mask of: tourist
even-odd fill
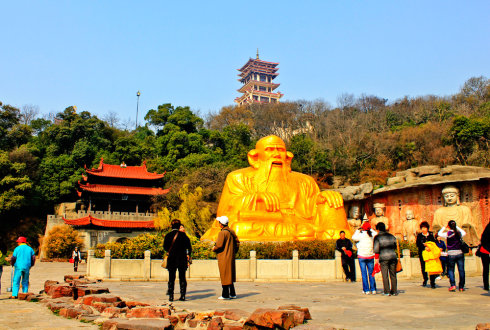
[[[441,264],[442,268],[442,272],[440,276],[446,276],[447,274],[447,248],[445,243],[440,236],[436,233],[435,236],[436,240],[436,244],[439,248],[441,250],[440,259],[439,257]],[[436,278],[440,280],[440,277]]]
[[[227,216],[222,216],[215,219],[220,223],[221,230],[218,235],[217,240],[213,249],[217,254],[218,264],[222,288],[222,295],[217,299],[224,300],[232,299],[236,298],[236,292],[234,286],[234,282],[236,282],[236,274],[235,255],[238,251],[239,241],[234,231],[228,227],[229,220]]]
[[[352,246],[353,246],[351,241],[345,237],[345,232],[341,230],[340,234],[340,238],[336,242],[336,248],[341,254],[341,261],[344,272],[346,277],[346,281],[356,282],[355,265],[353,251]]]
[[[358,241],[356,245],[358,250],[357,252],[362,278],[362,282],[363,290],[364,294],[376,294],[376,285],[375,280],[373,275],[374,265],[374,259],[375,255],[373,251],[373,243],[374,237],[377,233],[372,229],[369,222],[364,222],[360,228],[356,230],[352,238],[354,241]]]
[[[422,286],[427,288],[427,283],[430,278],[430,284],[431,288],[435,288],[435,282],[437,275],[431,275],[429,276],[425,269],[425,264],[422,253],[426,248],[426,242],[430,241],[435,243],[436,241],[433,233],[429,230],[430,226],[427,221],[423,221],[420,225],[421,232],[417,236],[416,243],[418,250],[418,255],[421,267],[421,271],[423,276],[423,281]]]
[[[175,218],[171,223],[172,230],[164,237],[164,249],[167,253],[167,269],[169,273],[168,289],[167,293],[169,296],[169,301],[174,301],[174,289],[177,269],[179,272],[180,296],[179,301],[185,301],[187,284],[186,279],[186,271],[188,267],[188,263],[192,250],[190,240],[186,234],[179,230],[181,226],[181,221]]]
[[[386,231],[385,223],[379,221],[376,226],[378,233],[375,237],[373,243],[376,263],[379,262],[381,270],[384,290],[383,295],[389,296],[394,295],[394,296],[398,295],[397,288],[397,283],[396,266],[398,261],[397,250],[397,242],[396,237]]]
[[[489,291],[489,273],[490,251],[490,223],[486,225],[481,237],[481,241],[479,247],[477,251],[477,255],[481,257],[482,264],[483,270],[482,274],[483,278],[483,286],[484,290]]]
[[[456,290],[455,274],[454,273],[456,264],[457,264],[459,275],[459,282],[458,286],[460,292],[464,291],[465,279],[464,258],[464,254],[462,250],[462,238],[466,235],[465,231],[458,227],[455,220],[449,221],[447,226],[442,228],[438,233],[439,236],[446,238],[448,254],[448,270],[447,270],[450,282],[450,286],[449,291],[455,292]]]
[[[75,247],[74,251],[72,251],[72,256],[74,268],[74,272],[77,272],[78,267],[78,263],[81,262],[81,254],[78,248],[79,247]]]
[[[12,295],[9,299],[16,299],[18,296],[19,288],[22,281],[22,293],[28,293],[30,267],[31,268],[35,263],[35,255],[34,251],[31,247],[27,245],[27,241],[25,237],[19,237],[17,240],[18,246],[14,250],[13,254],[10,261],[11,265],[15,267],[13,280]]]

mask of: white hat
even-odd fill
[[[229,220],[227,216],[219,216],[221,217],[217,217],[216,220],[222,224],[224,225],[228,225]]]

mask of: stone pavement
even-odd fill
[[[321,324],[338,328],[355,329],[378,329],[383,328],[416,329],[475,329],[476,324],[490,322],[490,294],[482,289],[481,277],[468,277],[467,282],[467,291],[452,293],[447,291],[448,283],[446,279],[438,281],[438,289],[421,288],[419,279],[399,281],[400,296],[394,297],[387,297],[380,295],[362,295],[361,290],[361,283],[329,282],[298,282],[280,283],[258,282],[236,282],[238,299],[227,301],[216,300],[221,292],[220,283],[215,281],[193,281],[188,284],[187,302],[174,301],[175,307],[195,311],[237,308],[251,312],[258,308],[276,308],[281,305],[293,304],[309,308],[313,318],[308,324],[313,329]],[[62,318],[54,315],[41,304],[7,299],[6,289],[10,284],[10,267],[4,267],[0,300],[0,329],[64,329],[79,328],[98,329],[96,326]],[[111,292],[124,298],[156,304],[167,302],[165,282],[104,282]],[[74,274],[71,263],[39,263],[31,270],[31,286],[29,291],[37,293],[42,289],[45,280],[50,279],[62,282],[65,274]],[[382,288],[382,283],[378,281],[378,293]],[[80,266],[81,274],[85,269],[85,263]]]

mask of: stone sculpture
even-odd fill
[[[375,228],[377,224],[377,223],[382,222],[385,224],[387,232],[389,229],[389,219],[386,217],[384,215],[385,204],[383,203],[375,203],[373,206],[375,213],[376,217],[371,220],[371,224],[373,228]]]
[[[360,210],[359,206],[355,205],[353,205],[349,210],[349,215],[348,222],[351,232],[353,233],[360,227],[362,220],[361,222],[360,216],[361,218]]]
[[[415,219],[415,216],[413,210],[407,208],[406,213],[406,220],[403,224],[403,228],[402,233],[404,240],[411,242],[415,242],[419,229],[419,221]]]
[[[255,148],[248,153],[248,159],[250,167],[237,170],[228,174],[223,190],[217,212],[217,216],[227,215],[229,219],[229,226],[234,230],[241,241],[280,241],[326,239],[338,239],[340,231],[344,230],[350,237],[350,231],[343,206],[342,196],[338,192],[330,191],[321,191],[315,181],[311,177],[301,173],[291,171],[291,162],[293,154],[287,151],[283,140],[276,136],[272,135],[263,138],[258,141]],[[216,224],[203,235],[202,240],[214,240],[220,230]]]

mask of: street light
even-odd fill
[[[135,129],[137,129],[138,125],[138,118],[139,102],[139,98],[141,94],[139,90],[136,94],[137,98],[137,104],[136,119],[136,124]]]

